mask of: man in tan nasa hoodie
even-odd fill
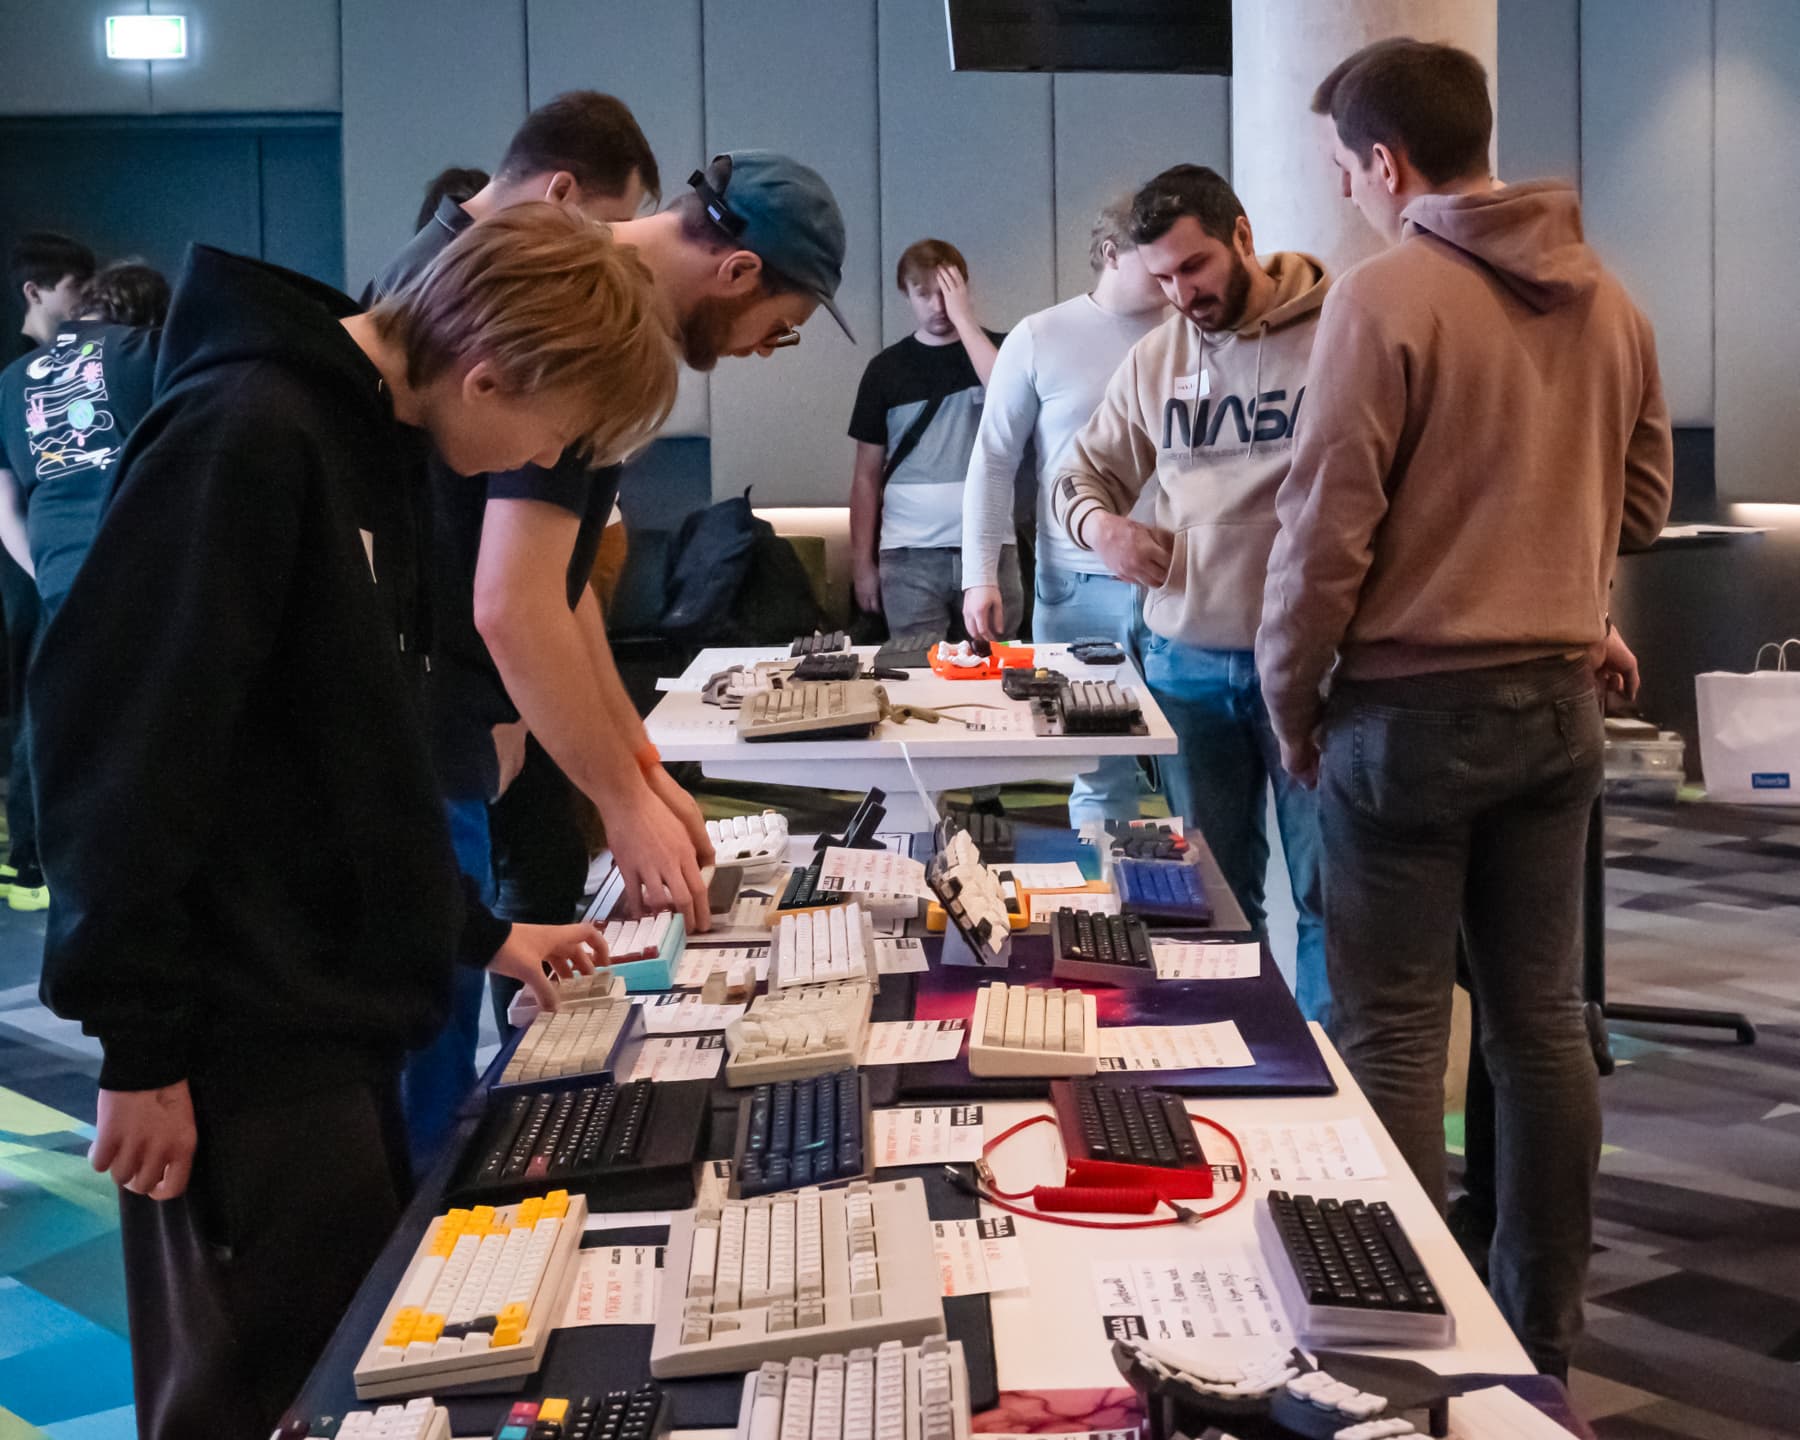
[[[1110,381],[1100,408],[1067,448],[1051,492],[1054,515],[1077,545],[1097,553],[1114,575],[1144,587],[1140,623],[1134,631],[1146,682],[1180,738],[1180,753],[1163,767],[1172,809],[1202,831],[1253,927],[1264,930],[1264,877],[1270,855],[1264,820],[1270,783],[1298,917],[1296,997],[1310,1019],[1329,1018],[1320,897],[1316,796],[1283,773],[1252,656],[1268,556],[1276,533],[1275,495],[1289,468],[1295,425],[1305,400],[1305,376],[1327,280],[1320,262],[1296,252],[1257,257],[1249,220],[1228,182],[1206,167],[1181,164],[1153,178],[1134,197],[1130,234],[1147,269],[1160,283],[1175,312],[1134,346]],[[1156,480],[1150,524],[1130,517],[1141,493]]]
[[[1496,1301],[1539,1368],[1563,1373],[1580,1324],[1600,1126],[1595,1067],[1581,1017],[1578,929],[1585,835],[1601,779],[1602,726],[1594,685],[1608,639],[1607,598],[1618,549],[1651,542],[1668,516],[1672,443],[1650,325],[1584,242],[1575,192],[1557,183],[1499,186],[1487,167],[1492,117],[1482,65],[1453,47],[1389,40],[1351,57],[1322,84],[1314,108],[1330,117],[1345,194],[1394,246],[1340,276],[1321,319],[1295,460],[1277,501],[1282,526],[1270,563],[1256,657],[1289,772],[1319,784],[1329,962],[1339,1049],[1415,1172],[1441,1206],[1445,1190],[1442,1088],[1460,927],[1498,1108],[1498,1218],[1488,1272]]]

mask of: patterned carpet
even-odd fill
[[[1609,825],[1609,939],[1611,999],[1746,1010],[1761,1030],[1755,1047],[1737,1047],[1726,1032],[1612,1024],[1618,1071],[1602,1083],[1608,1148],[1603,1163],[1587,1337],[1572,1382],[1578,1406],[1604,1440],[1733,1439],[1800,1434],[1800,966],[1800,819],[1684,804],[1678,807],[1616,806]],[[43,919],[0,908],[0,1439],[120,1440],[132,1434],[128,1354],[112,1190],[84,1160],[94,1114],[95,1047],[35,1002]],[[1048,810],[1052,797],[1040,792],[1008,793],[1009,806]],[[744,808],[721,796],[720,811]]]

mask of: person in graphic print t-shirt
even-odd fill
[[[980,418],[983,393],[1005,334],[983,329],[975,319],[966,260],[952,244],[928,238],[910,245],[897,263],[896,284],[908,300],[917,323],[913,333],[875,356],[863,374],[848,431],[857,446],[851,496],[851,539],[856,601],[865,612],[884,612],[892,635],[926,630],[945,637],[960,627],[962,604],[962,516],[964,484]],[[1016,547],[1006,546],[999,561],[998,582],[1004,594],[1005,634],[1014,633],[1022,615],[1022,592]]]
[[[1053,512],[1075,544],[1098,555],[1112,573],[1145,588],[1136,638],[1146,682],[1179,736],[1180,753],[1163,767],[1172,810],[1201,829],[1254,927],[1264,929],[1265,809],[1271,784],[1298,917],[1296,993],[1307,1018],[1324,1021],[1328,1013],[1315,796],[1283,772],[1252,655],[1269,555],[1276,535],[1275,494],[1288,472],[1327,275],[1318,261],[1292,251],[1257,257],[1250,222],[1232,188],[1210,168],[1183,164],[1154,177],[1134,198],[1130,235],[1147,270],[1158,280],[1176,313],[1134,346],[1110,382],[1098,410],[1065,451],[1053,485]],[[1158,482],[1151,524],[1127,518],[1153,476]]]

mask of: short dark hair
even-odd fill
[[[1339,63],[1317,88],[1312,101],[1313,112],[1331,116],[1342,144],[1367,166],[1377,143],[1403,155],[1429,184],[1440,185],[1486,172],[1494,118],[1485,68],[1472,54],[1453,46],[1401,38],[1375,42]]]
[[[95,253],[85,245],[61,233],[50,231],[32,231],[21,235],[14,243],[9,254],[9,275],[14,290],[29,282],[42,287],[53,287],[71,274],[84,283],[93,276],[97,267]]]
[[[110,263],[99,270],[83,287],[82,310],[115,324],[130,326],[161,326],[166,318],[171,294],[168,281],[160,271],[136,257]]]
[[[584,192],[611,195],[623,194],[635,170],[652,201],[660,199],[660,174],[651,148],[629,107],[616,97],[593,91],[572,91],[559,95],[530,113],[509,144],[497,172],[505,180],[517,180],[530,175],[567,171]]]
[[[922,284],[932,277],[939,268],[948,267],[958,270],[966,281],[969,276],[969,268],[965,258],[958,248],[949,242],[933,238],[926,238],[914,242],[903,251],[896,265],[896,287],[904,293],[910,280]]]
[[[1164,170],[1139,189],[1132,200],[1129,233],[1132,244],[1142,246],[1160,239],[1184,216],[1193,216],[1209,236],[1230,247],[1234,242],[1236,221],[1247,214],[1230,184],[1211,167],[1183,163]]]
[[[475,167],[453,167],[442,170],[428,182],[419,212],[415,222],[415,232],[422,229],[431,222],[443,200],[448,197],[460,205],[482,190],[491,178],[487,172]]]

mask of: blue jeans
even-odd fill
[[[1211,848],[1227,882],[1257,934],[1266,937],[1265,878],[1270,855],[1265,820],[1267,788],[1273,785],[1276,814],[1297,913],[1296,1000],[1307,1019],[1329,1023],[1332,996],[1326,973],[1317,795],[1293,782],[1284,772],[1250,650],[1215,650],[1181,644],[1151,632],[1139,618],[1134,633],[1146,682],[1179,738],[1180,752],[1163,764],[1169,808],[1199,830]]]
[[[408,1055],[402,1075],[402,1096],[414,1174],[423,1176],[449,1137],[461,1106],[474,1084],[485,973],[458,962],[453,968],[453,992],[449,1018],[436,1040]],[[446,800],[446,813],[459,869],[478,883],[483,902],[492,905],[494,897],[486,800]]]
[[[1581,941],[1584,858],[1592,806],[1601,784],[1603,729],[1586,663],[1549,660],[1483,670],[1339,683],[1326,706],[1322,750],[1319,821],[1328,847],[1325,891],[1336,1011],[1333,1036],[1346,1063],[1423,1187],[1441,1208],[1446,1194],[1442,1086],[1461,933],[1494,1100],[1496,1222],[1488,1283],[1498,1306],[1539,1368],[1563,1369],[1580,1330],[1601,1130],[1596,1071],[1583,1020]]]
[[[1032,637],[1035,642],[1067,642],[1092,637],[1127,643],[1135,605],[1135,586],[1109,575],[1062,570],[1040,564],[1036,576]],[[1138,766],[1134,757],[1113,757],[1075,779],[1069,799],[1070,823],[1075,829],[1094,821],[1136,819],[1139,813]]]

